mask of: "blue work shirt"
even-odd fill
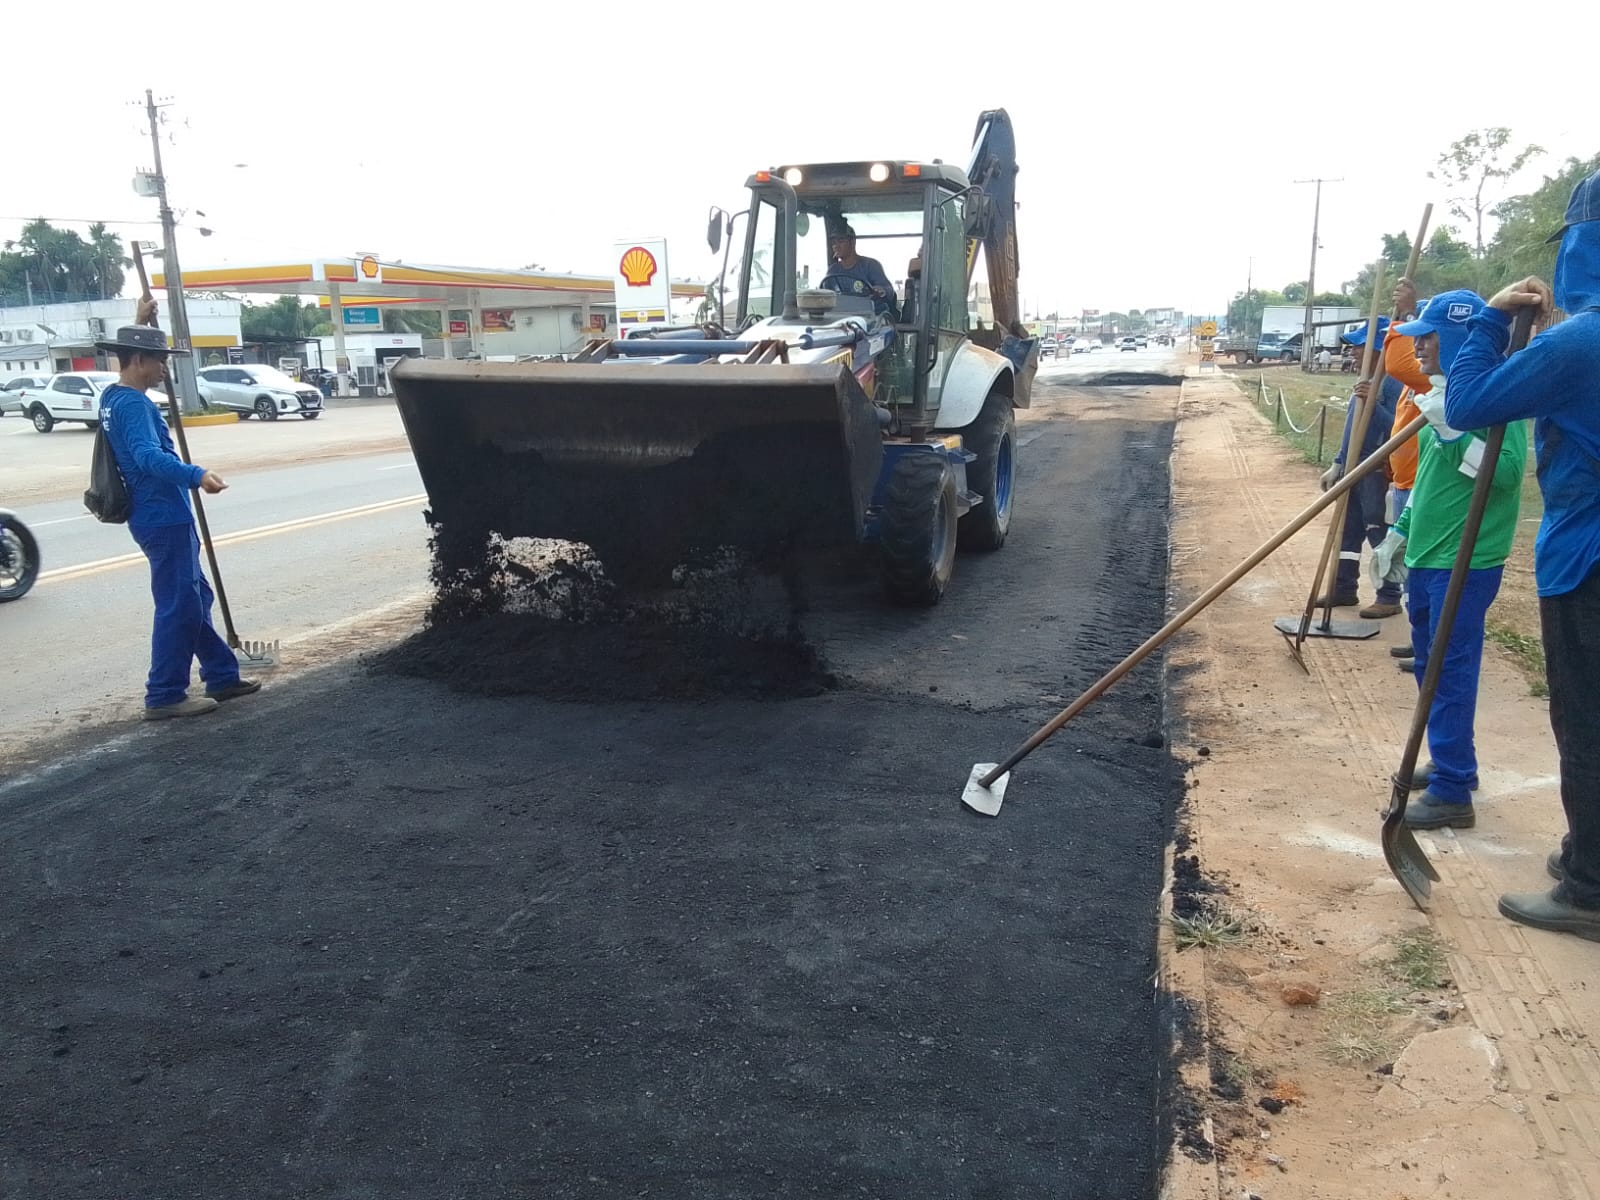
[[[824,277],[823,285],[841,293],[873,299],[876,313],[887,313],[898,322],[899,314],[894,286],[877,260],[859,256],[854,265],[848,268],[836,261],[830,262]],[[881,288],[884,293],[883,298],[873,295],[873,288]]]
[[[1363,449],[1358,461],[1364,460],[1390,439],[1398,400],[1404,389],[1399,381],[1386,376],[1365,432]],[[1353,396],[1347,408],[1340,448],[1333,461],[1343,466],[1347,460],[1349,443],[1359,405]]]
[[[106,389],[101,398],[101,421],[130,495],[131,509],[128,524],[138,529],[188,524],[192,519],[189,491],[199,485],[204,469],[186,463],[178,456],[167,425],[155,403],[145,393],[117,382]]]
[[[1600,563],[1600,387],[1600,222],[1591,221],[1569,227],[1563,238],[1553,278],[1556,304],[1572,316],[1531,340],[1526,349],[1505,359],[1512,319],[1496,309],[1485,309],[1470,320],[1466,339],[1450,366],[1444,417],[1454,429],[1478,429],[1534,417],[1535,452],[1544,511],[1535,546],[1535,570],[1538,595],[1552,598],[1575,590]]]

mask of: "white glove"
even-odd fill
[[[1436,385],[1432,390],[1420,396],[1415,397],[1415,403],[1422,414],[1434,428],[1438,437],[1441,442],[1453,442],[1461,437],[1462,433],[1452,428],[1446,423],[1444,414],[1445,398],[1445,389]]]
[[[1334,463],[1320,477],[1321,492],[1326,492],[1336,485],[1343,476],[1344,468],[1342,464]]]
[[[1381,543],[1373,549],[1369,564],[1369,577],[1376,591],[1388,583],[1398,583],[1404,578],[1404,550],[1407,538],[1397,530],[1391,529]]]

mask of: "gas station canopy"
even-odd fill
[[[249,265],[183,272],[183,289],[318,297],[326,307],[334,300],[347,307],[410,303],[463,309],[544,307],[588,303],[611,305],[615,294],[613,277],[386,262],[372,255],[356,257],[315,259],[296,263]],[[705,285],[675,280],[671,288],[674,298],[702,297]],[[159,272],[152,281],[154,288],[167,286]]]

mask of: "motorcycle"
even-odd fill
[[[30,530],[11,511],[0,509],[0,603],[19,599],[29,591],[38,577],[40,568],[40,556],[37,542]]]

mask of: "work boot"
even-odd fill
[[[1564,879],[1564,869],[1562,863],[1562,851],[1558,849],[1547,855],[1546,864],[1547,873],[1558,882]]]
[[[1355,607],[1360,603],[1358,594],[1353,592],[1346,594],[1325,594],[1317,598],[1314,602],[1314,607],[1319,609],[1331,607],[1337,608],[1344,607]]]
[[[261,683],[257,681],[247,680],[241,678],[233,683],[217,689],[207,688],[205,695],[218,702],[222,702],[257,692],[261,687]]]
[[[1418,796],[1408,801],[1404,816],[1404,824],[1411,829],[1434,829],[1447,827],[1466,829],[1473,828],[1475,824],[1475,813],[1471,802],[1460,803],[1443,801],[1434,796],[1431,792],[1425,791]]]
[[[1414,771],[1411,782],[1411,790],[1415,792],[1425,790],[1429,785],[1436,769],[1434,763],[1430,760],[1419,767]],[[1468,783],[1469,790],[1474,791],[1479,790],[1480,782],[1478,776],[1473,775]]]
[[[143,720],[160,720],[194,716],[213,711],[218,707],[218,700],[208,697],[191,697],[170,705],[158,706],[147,706],[143,711]]]
[[[1410,659],[1414,657],[1414,647],[1409,643],[1406,644],[1391,646],[1389,651],[1390,657],[1398,659]]]
[[[1397,602],[1392,603],[1379,601],[1360,609],[1359,616],[1364,619],[1382,619],[1399,614],[1402,610],[1402,606]]]
[[[1415,659],[1410,657],[1398,660],[1396,664],[1401,673],[1409,675],[1414,674],[1415,668]]]
[[[1573,933],[1582,938],[1593,941],[1600,941],[1600,909],[1580,908],[1559,897],[1560,885],[1547,893],[1514,893],[1502,895],[1499,899],[1498,907],[1501,914],[1516,922],[1544,930]]]

